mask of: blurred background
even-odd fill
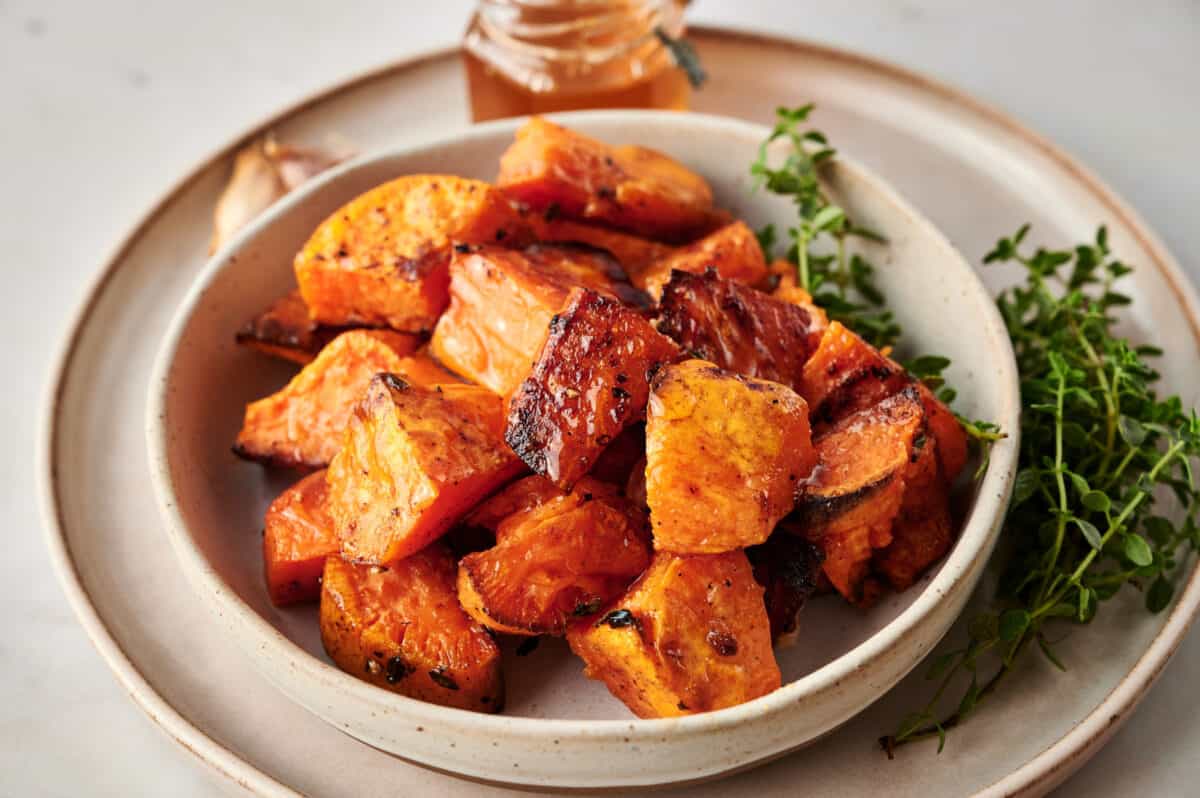
[[[206,775],[143,717],[92,651],[51,574],[40,532],[30,458],[49,358],[89,278],[138,217],[193,165],[267,115],[332,84],[405,56],[459,42],[475,4],[469,0],[361,0],[349,3],[283,0],[185,2],[0,0],[0,253],[0,335],[8,390],[0,398],[8,455],[1,462],[0,495],[9,538],[0,565],[0,599],[8,618],[36,624],[37,634],[5,634],[0,644],[0,795],[208,795],[213,789]],[[1138,209],[1195,279],[1200,278],[1200,227],[1194,223],[1200,188],[1194,150],[1200,138],[1200,4],[1192,0],[1144,0],[1136,4],[1082,0],[1016,0],[990,4],[933,0],[854,0],[838,3],[797,0],[698,0],[686,11],[690,24],[718,24],[828,42],[898,63],[955,85],[1010,113],[1080,158]],[[1108,749],[1065,788],[1065,794],[1123,794],[1121,774],[1138,774],[1152,758],[1158,784],[1194,784],[1200,773],[1193,756],[1200,734],[1188,696],[1200,666],[1200,642],[1193,635],[1158,688]]]

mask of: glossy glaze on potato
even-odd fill
[[[549,334],[549,324],[554,315],[562,310],[573,287],[585,286],[622,299],[632,299],[634,290],[625,280],[618,264],[606,254],[578,247],[537,245],[520,252],[493,246],[460,248],[451,261],[450,304],[438,323],[431,344],[433,352],[447,367],[507,398],[529,374]]]
[[[352,330],[339,336],[327,346],[280,391],[247,405],[242,426],[233,450],[244,458],[286,466],[318,468],[327,465],[342,445],[342,433],[371,378],[379,372],[399,372],[403,370],[403,360],[417,345],[413,336],[380,330]]]
[[[531,375],[521,385],[511,399],[505,438],[511,448],[532,469],[567,490],[593,466],[602,451],[625,429],[643,419],[649,389],[648,380],[663,364],[678,358],[678,348],[636,312],[595,291],[575,289],[566,308],[551,322],[551,331]]]
[[[684,553],[719,553],[765,542],[777,522],[793,509],[797,487],[807,478],[816,460],[810,435],[806,402],[786,386],[731,373],[701,359],[663,367],[653,379],[647,411],[646,488],[656,549]]]
[[[763,599],[762,587],[755,581],[746,555],[741,550],[719,555],[679,555],[657,552],[651,566],[620,600],[611,605],[599,619],[571,626],[567,636],[572,650],[585,661],[587,677],[600,680],[639,717],[669,717],[709,711],[740,704],[778,689],[782,680],[771,646],[770,626]]]
[[[869,606],[879,595],[879,586],[868,579],[872,553],[891,544],[893,522],[901,508],[910,462],[927,437],[923,407],[916,389],[909,388],[863,411],[847,416],[813,440],[818,462],[812,476],[798,494],[795,520],[806,537],[821,547],[824,557],[823,570],[834,587],[851,603]]]
[[[459,564],[458,589],[460,604],[478,622],[499,632],[523,635],[562,635],[571,620],[594,614],[623,591],[649,565],[651,554],[646,516],[607,485],[586,477],[578,482],[571,493],[564,493],[540,476],[521,481],[540,480],[554,492],[530,491],[527,496],[538,494],[541,500],[531,506],[523,506],[496,524],[496,546],[464,557]]]
[[[263,553],[265,577],[269,595],[273,604],[280,606],[318,599],[320,594],[320,583],[326,557],[338,553],[340,546],[327,506],[326,472],[322,470],[306,476],[280,494],[269,506],[264,518]]]
[[[266,354],[303,365],[312,361],[322,348],[346,328],[320,325],[312,319],[300,293],[297,289],[276,300],[267,309],[250,320],[236,334],[235,339],[239,344],[262,352]]]
[[[327,558],[322,582],[320,620],[322,642],[331,659],[345,672],[383,689],[439,705],[490,713],[503,709],[504,687],[499,649],[491,636],[462,610],[455,595],[455,563],[446,549],[436,544],[389,567],[349,563],[336,556]]]
[[[710,226],[713,193],[705,180],[666,155],[637,146],[612,146],[535,116],[517,131],[515,141],[501,157],[497,186],[538,213],[553,208],[565,218],[595,222],[653,239],[667,241],[686,241]]]
[[[502,399],[482,387],[455,384],[426,388],[408,384],[397,375],[383,374],[372,379],[363,400],[355,407],[340,450],[329,466],[329,504],[342,545],[342,556],[351,561],[387,564],[416,553],[445,532],[480,501],[523,470],[520,462],[502,442]]]
[[[431,331],[448,302],[448,267],[453,244],[498,243],[519,247],[532,240],[532,233],[502,192],[483,182],[445,175],[412,175],[395,179],[367,192],[336,211],[317,228],[295,259],[295,273],[304,299],[313,318],[322,324],[384,326],[408,332]]]
[[[814,428],[830,424],[843,417],[872,406],[912,383],[909,375],[898,365],[839,322],[833,321],[825,331],[818,346],[804,365],[799,391],[809,404]]]
[[[961,424],[951,410],[935,396],[931,390],[923,384],[918,384],[918,388],[925,411],[930,435],[936,440],[936,448],[942,480],[948,485],[953,484],[965,466],[969,455],[967,435]]]
[[[803,308],[810,316],[810,349],[814,350],[819,344],[821,336],[830,323],[825,310],[816,304],[811,294],[798,284],[797,266],[789,261],[780,259],[768,264],[768,278],[762,288],[767,291],[775,298]]]
[[[736,373],[781,383],[798,390],[802,382],[803,367],[812,352],[811,342],[814,323],[806,310],[709,271],[702,274],[676,271],[661,296],[658,330],[676,341],[684,351]]]
[[[752,286],[764,280],[768,273],[762,249],[753,230],[743,222],[737,221],[724,226],[690,244],[678,248],[665,257],[654,260],[646,267],[630,273],[630,281],[657,299],[674,271],[700,274],[712,269],[721,277]]]

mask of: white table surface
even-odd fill
[[[0,796],[210,795],[217,791],[205,772],[155,728],[125,696],[77,625],[48,564],[37,507],[32,456],[40,399],[56,342],[100,261],[143,210],[192,165],[268,112],[369,67],[458,38],[472,2],[439,0],[436,20],[413,0],[362,0],[348,4],[310,0],[158,0],[0,0],[0,369],[6,389],[0,393],[0,499],[5,537],[0,565]],[[1009,0],[993,3],[916,0],[829,2],[806,0],[698,0],[690,18],[813,38],[869,52],[947,80],[1014,114],[1083,159],[1147,217],[1194,278],[1200,278],[1200,166],[1196,155],[1200,134],[1200,4],[1192,0]],[[1187,795],[1200,791],[1200,725],[1195,684],[1200,672],[1200,636],[1192,635],[1137,714],[1106,749],[1060,792],[1064,795]]]

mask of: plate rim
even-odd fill
[[[51,561],[67,599],[93,645],[130,697],[170,738],[230,782],[256,795],[295,796],[300,794],[206,734],[169,704],[149,683],[113,637],[83,587],[64,530],[58,499],[58,474],[54,458],[59,408],[69,367],[75,355],[78,341],[99,297],[134,243],[172,201],[212,166],[229,156],[238,146],[301,111],[365,83],[457,54],[458,45],[433,46],[383,65],[358,72],[281,108],[225,143],[170,185],[121,237],[89,281],[60,338],[42,396],[36,455],[39,500],[45,537]],[[897,64],[837,46],[735,26],[697,24],[689,27],[695,37],[748,43],[806,53],[847,64],[929,92],[1007,132],[1052,160],[1120,220],[1146,252],[1179,302],[1195,338],[1200,341],[1200,299],[1176,259],[1136,211],[1086,167],[1056,145],[1007,114],[949,84]],[[1200,607],[1200,568],[1195,566],[1162,627],[1145,651],[1112,691],[1067,733],[1013,771],[982,790],[980,795],[1008,795],[1046,790],[1068,776],[1116,731],[1161,673],[1186,634]]]

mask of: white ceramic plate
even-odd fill
[[[280,611],[270,605],[262,579],[259,530],[263,513],[283,480],[296,478],[240,462],[228,451],[247,403],[281,386],[277,368],[264,369],[263,356],[231,346],[230,332],[295,284],[290,261],[320,221],[367,189],[404,174],[449,172],[489,180],[519,122],[505,119],[423,145],[360,159],[300,189],[266,213],[213,259],[189,292],[164,342],[149,387],[147,430],[151,469],[169,535],[186,573],[224,627],[268,678],[314,713],[372,745],[418,762],[479,779],[574,789],[660,785],[696,780],[762,761],[809,742],[861,711],[916,665],[950,627],[976,584],[991,551],[1015,473],[1016,435],[996,444],[955,547],[942,565],[903,594],[890,594],[868,613],[856,613],[831,595],[806,606],[797,644],[778,652],[784,688],[738,707],[684,718],[640,720],[582,675],[582,666],[559,641],[543,641],[535,657],[505,658],[508,699],[504,716],[488,716],[415,701],[363,683],[329,664],[318,643],[316,607]],[[942,235],[880,180],[842,156],[828,172],[827,192],[856,222],[880,233],[889,243],[851,242],[877,265],[879,282],[905,331],[902,356],[938,352],[955,362],[946,375],[959,392],[958,407],[970,417],[991,419],[1015,431],[1021,405],[1011,346],[999,313],[979,278]],[[559,123],[609,142],[639,144],[669,153],[710,180],[717,203],[757,227],[769,222],[783,229],[796,218],[792,201],[753,189],[749,168],[770,128],[720,117],[662,112],[605,111],[555,116]]]
[[[512,795],[417,768],[343,736],[272,688],[210,620],[206,609],[185,584],[157,518],[143,448],[144,397],[152,358],[179,303],[206,259],[209,213],[230,166],[227,148],[178,185],[139,223],[100,272],[65,344],[48,396],[40,467],[49,544],[67,593],[88,633],[130,694],[165,731],[234,784],[260,795]],[[1014,122],[926,79],[857,56],[812,45],[701,30],[695,37],[714,78],[698,99],[698,109],[769,122],[773,106],[816,100],[819,125],[913,201],[974,263],[999,234],[1031,220],[1038,240],[1060,245],[1090,234],[1097,221],[1106,222],[1120,255],[1141,267],[1128,286],[1137,299],[1131,325],[1142,339],[1169,341],[1165,386],[1194,404],[1200,396],[1200,315],[1194,294],[1172,259],[1138,217],[1078,165]],[[865,712],[822,741],[775,763],[715,784],[689,787],[680,794],[715,797],[736,790],[770,796],[794,795],[798,785],[817,795],[869,795],[885,783],[890,795],[1039,794],[1065,778],[1109,737],[1160,672],[1200,604],[1200,581],[1193,575],[1167,614],[1146,616],[1135,600],[1115,607],[1063,649],[1072,670],[1000,694],[934,758],[932,748],[906,748],[889,764],[873,741],[927,695],[928,684],[914,674]],[[361,79],[264,123],[288,139],[318,141],[336,129],[368,151],[436,135],[464,122],[460,67],[450,53],[421,58]],[[989,270],[983,276],[994,286],[1005,274]]]

